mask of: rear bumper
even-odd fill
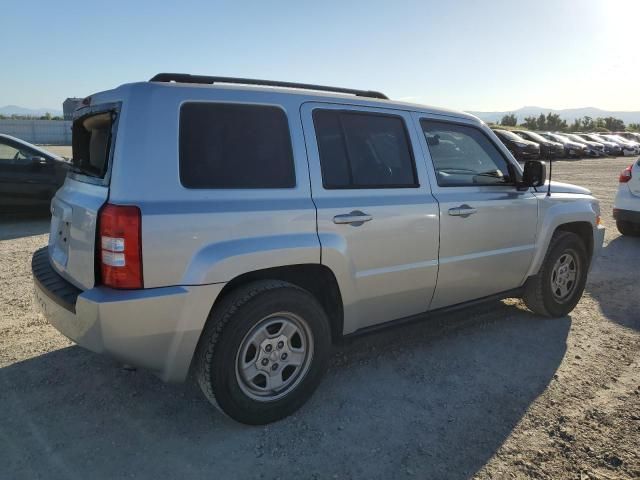
[[[225,284],[217,284],[197,286],[178,286],[138,290],[116,290],[105,287],[97,287],[84,291],[78,290],[57,274],[49,265],[47,248],[35,251],[32,261],[36,303],[49,322],[64,335],[81,346],[97,353],[105,353],[122,362],[153,371],[165,381],[178,382],[186,379],[196,346],[212,305]]]
[[[613,210],[613,215],[616,220],[621,221],[640,222],[640,196],[633,193],[630,188],[629,183],[619,183],[618,190],[614,201]]]
[[[614,208],[613,211],[613,216],[615,220],[620,221],[625,221],[640,224],[640,211],[627,210]]]

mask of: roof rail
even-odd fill
[[[348,94],[352,94],[357,96],[381,99],[388,99],[388,97],[382,93],[374,91],[369,91],[317,85],[289,82],[228,77],[208,76],[177,73],[159,73],[149,80],[151,82],[171,82],[201,84],[209,84],[220,83],[250,85],[268,86],[289,88],[310,90]]]

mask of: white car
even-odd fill
[[[640,236],[640,158],[637,161],[622,171],[619,178],[619,189],[614,204],[613,214],[619,232],[624,235],[635,236]]]
[[[623,149],[622,156],[632,155],[636,155],[640,154],[640,144],[634,141],[628,140],[620,136],[616,135],[606,134],[601,135],[606,139],[613,142],[617,143]]]

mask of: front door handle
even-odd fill
[[[360,226],[365,222],[372,221],[373,217],[358,210],[354,210],[348,214],[343,214],[334,216],[333,221],[336,224],[350,224],[353,226]]]
[[[462,206],[452,208],[447,211],[450,216],[460,216],[464,218],[468,217],[468,216],[476,213],[477,209],[470,206],[466,204],[460,205]]]

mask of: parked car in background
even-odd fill
[[[618,144],[621,147],[623,156],[632,155],[636,155],[640,154],[640,143],[628,140],[620,136],[611,134],[602,134],[601,136],[608,140]]]
[[[549,132],[537,132],[543,137],[553,141],[558,142],[562,144],[564,148],[564,156],[568,158],[580,158],[586,155],[586,146],[583,144],[574,141],[562,135],[557,134]]]
[[[604,240],[599,201],[584,187],[551,181],[547,197],[545,163],[530,159],[523,169],[491,130],[474,115],[394,102],[377,92],[255,80],[159,73],[150,82],[130,84],[96,94],[73,115],[73,170],[53,200],[49,245],[33,253],[32,268],[37,304],[51,323],[76,343],[96,352],[107,353],[125,363],[149,369],[167,381],[184,381],[193,374],[207,399],[237,421],[258,425],[281,419],[300,408],[319,385],[331,357],[332,344],[343,337],[470,302],[520,296],[535,314],[559,318],[571,313],[582,295],[590,266]]]
[[[621,146],[617,143],[606,139],[597,134],[591,133],[575,133],[580,137],[590,141],[594,141],[600,143],[604,145],[604,150],[607,155],[616,156],[622,155],[622,150]]]
[[[0,212],[10,212],[32,208],[48,208],[51,200],[55,193],[64,182],[66,174],[70,167],[70,162],[62,157],[17,138],[0,133]]]
[[[621,234],[632,236],[640,236],[640,158],[638,160],[623,170],[619,177],[619,188],[614,203],[613,215],[616,222],[617,227]]]
[[[585,145],[587,155],[596,157],[606,155],[604,149],[604,144],[585,139],[575,134],[567,133],[566,134],[562,134],[571,140]]]
[[[613,132],[613,133],[622,137],[628,140],[631,140],[636,142],[640,142],[640,133],[634,132]]]
[[[539,145],[533,141],[527,140],[516,134],[510,131],[501,129],[493,129],[494,132],[503,143],[518,161],[523,161],[540,158],[540,154],[541,150]]]
[[[513,132],[524,139],[538,144],[540,148],[540,157],[546,159],[560,158],[564,156],[564,148],[563,144],[551,140],[543,137],[535,132],[524,130],[514,130]]]

